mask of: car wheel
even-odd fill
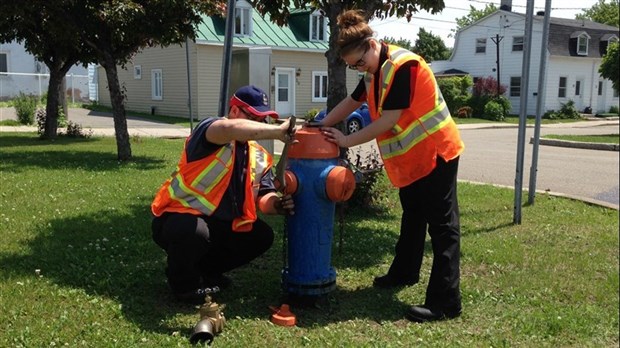
[[[354,133],[358,131],[362,128],[361,122],[359,120],[355,119],[352,119],[347,122],[347,130],[348,134]]]

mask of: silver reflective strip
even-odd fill
[[[429,113],[420,119],[421,122],[415,122],[406,130],[402,133],[379,144],[380,151],[385,159],[396,156],[406,152],[416,144],[423,140],[429,135],[434,133],[441,128],[440,126],[444,121],[448,120],[450,115],[446,104],[442,103],[439,107],[434,109]]]
[[[193,182],[192,186],[201,192],[209,192],[212,187],[219,182],[219,179],[226,173],[227,167],[230,167],[233,156],[233,151],[228,146],[224,146],[218,152],[215,159],[199,174]]]
[[[206,215],[210,215],[214,210],[215,206],[206,200],[205,198],[194,193],[190,189],[185,186],[179,174],[171,180],[169,192],[172,199],[176,200],[184,206],[193,208],[201,212]]]

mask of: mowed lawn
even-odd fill
[[[332,262],[338,274],[338,288],[313,308],[293,308],[299,323],[294,327],[279,327],[271,324],[269,306],[282,304],[280,277],[283,264],[282,217],[269,217],[277,235],[273,246],[264,256],[231,273],[233,286],[214,298],[225,305],[226,327],[215,339],[213,347],[617,347],[619,343],[619,256],[618,211],[546,195],[539,195],[534,206],[523,206],[522,225],[513,225],[513,191],[484,185],[459,184],[462,232],[461,283],[464,315],[454,320],[428,324],[411,323],[402,316],[409,305],[423,302],[433,253],[427,240],[421,284],[394,290],[377,290],[371,286],[373,277],[387,272],[399,230],[400,210],[397,193],[383,180],[380,188],[389,192],[380,209],[369,211],[350,206],[345,215],[343,229],[336,223]],[[188,338],[199,317],[197,307],[175,302],[168,290],[164,277],[165,254],[150,240],[150,203],[157,189],[175,167],[184,140],[177,140],[132,137],[133,162],[119,163],[116,159],[116,144],[113,138],[38,140],[35,134],[0,134],[0,347],[169,347],[190,346]]]

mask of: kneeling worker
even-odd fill
[[[231,97],[228,117],[210,117],[201,121],[187,139],[177,168],[159,190],[151,206],[154,217],[152,224],[153,239],[167,254],[166,274],[169,286],[177,299],[183,302],[199,304],[204,302],[206,288],[225,288],[232,282],[223,273],[248,263],[268,250],[273,242],[273,229],[257,217],[257,206],[265,214],[293,214],[294,203],[290,195],[278,196],[274,184],[274,175],[271,170],[273,162],[272,155],[253,140],[276,139],[291,143],[294,132],[288,134],[289,120],[277,125],[264,123],[267,117],[278,117],[277,113],[269,108],[267,93],[254,86],[243,86]]]

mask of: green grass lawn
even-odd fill
[[[215,338],[213,347],[415,347],[611,347],[619,344],[619,258],[618,211],[547,195],[539,195],[534,206],[523,206],[522,225],[513,225],[513,191],[490,186],[459,183],[462,232],[461,283],[464,315],[455,320],[421,325],[408,322],[402,315],[409,305],[423,302],[433,252],[427,239],[421,284],[397,290],[376,290],[371,285],[373,277],[387,272],[398,233],[401,212],[396,190],[390,189],[380,212],[348,211],[345,221],[342,250],[335,243],[332,262],[338,273],[338,288],[328,296],[320,308],[293,308],[299,322],[296,327],[277,327],[270,322],[268,305],[281,305],[280,274],[282,267],[282,217],[268,218],[277,233],[274,246],[263,256],[230,274],[234,285],[214,298],[225,305],[226,325],[222,334]],[[169,293],[164,277],[165,255],[151,240],[149,205],[157,189],[174,168],[184,141],[132,137],[133,162],[118,163],[114,138],[73,139],[61,137],[52,142],[40,141],[35,134],[0,134],[0,232],[0,347],[84,346],[89,347],[170,347],[189,346],[188,338],[198,318],[197,307],[176,303]]]
[[[620,144],[620,135],[618,134],[591,135],[562,135],[551,134],[544,136],[544,138],[553,139],[573,141],[580,142],[601,143],[616,144]]]

